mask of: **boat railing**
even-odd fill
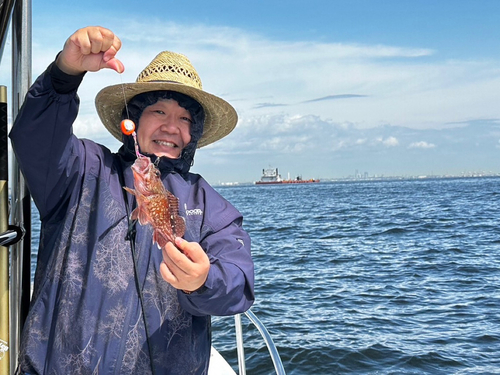
[[[270,335],[265,326],[250,309],[244,313],[245,315],[257,329],[261,335],[267,347],[277,375],[284,375],[286,374],[278,351]],[[237,348],[239,375],[246,375],[246,368],[244,351],[243,338],[241,314],[237,314],[235,317],[235,325]]]

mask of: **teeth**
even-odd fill
[[[174,143],[170,142],[156,140],[155,143],[156,143],[163,146],[172,147],[176,147],[176,145]]]

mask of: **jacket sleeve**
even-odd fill
[[[67,93],[62,94],[55,91],[50,73],[53,63],[35,82],[28,91],[24,102],[16,118],[9,136],[10,136],[15,154],[21,170],[25,178],[31,194],[39,210],[42,219],[49,213],[64,206],[63,202],[69,198],[73,187],[77,181],[82,161],[78,154],[83,146],[72,133],[72,125],[78,113],[79,99],[76,93],[76,88]]]
[[[251,241],[249,236],[242,226],[243,219],[240,213],[229,203],[220,196],[218,200],[212,197],[210,207],[211,229],[199,244],[207,252],[211,265],[207,280],[202,288],[190,294],[185,294],[182,290],[178,292],[180,303],[188,312],[194,315],[209,315],[222,316],[242,313],[250,308],[254,301],[254,266],[250,251]]]

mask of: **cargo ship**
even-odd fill
[[[259,181],[255,181],[254,184],[259,185],[282,184],[294,184],[313,183],[317,183],[321,181],[318,179],[309,179],[305,180],[300,176],[298,176],[294,179],[283,179],[279,173],[278,168],[269,168],[267,169],[263,169],[261,178]]]

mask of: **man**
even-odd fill
[[[116,154],[96,142],[75,138],[71,126],[77,115],[79,101],[76,91],[85,74],[107,68],[122,72],[125,66],[115,57],[122,43],[110,30],[100,27],[88,27],[76,31],[66,42],[56,60],[37,80],[30,89],[10,135],[17,158],[40,214],[42,224],[32,304],[23,332],[19,368],[20,373],[81,374],[203,374],[207,372],[211,341],[210,316],[236,314],[247,310],[254,301],[253,286],[254,279],[249,236],[243,229],[241,214],[223,198],[200,176],[189,172],[196,148],[212,143],[228,134],[236,126],[236,112],[227,102],[202,90],[199,75],[185,56],[163,51],[143,70],[136,82],[104,88],[95,99],[98,113],[106,128],[125,143]],[[120,119],[129,117],[137,124],[138,148],[158,166],[164,186],[179,199],[180,213],[186,224],[184,238],[177,238],[160,250],[152,243],[152,226],[135,224],[128,215],[134,205],[133,196],[124,194],[123,186],[133,187],[133,178],[130,166],[135,160],[133,137],[120,134]]]

